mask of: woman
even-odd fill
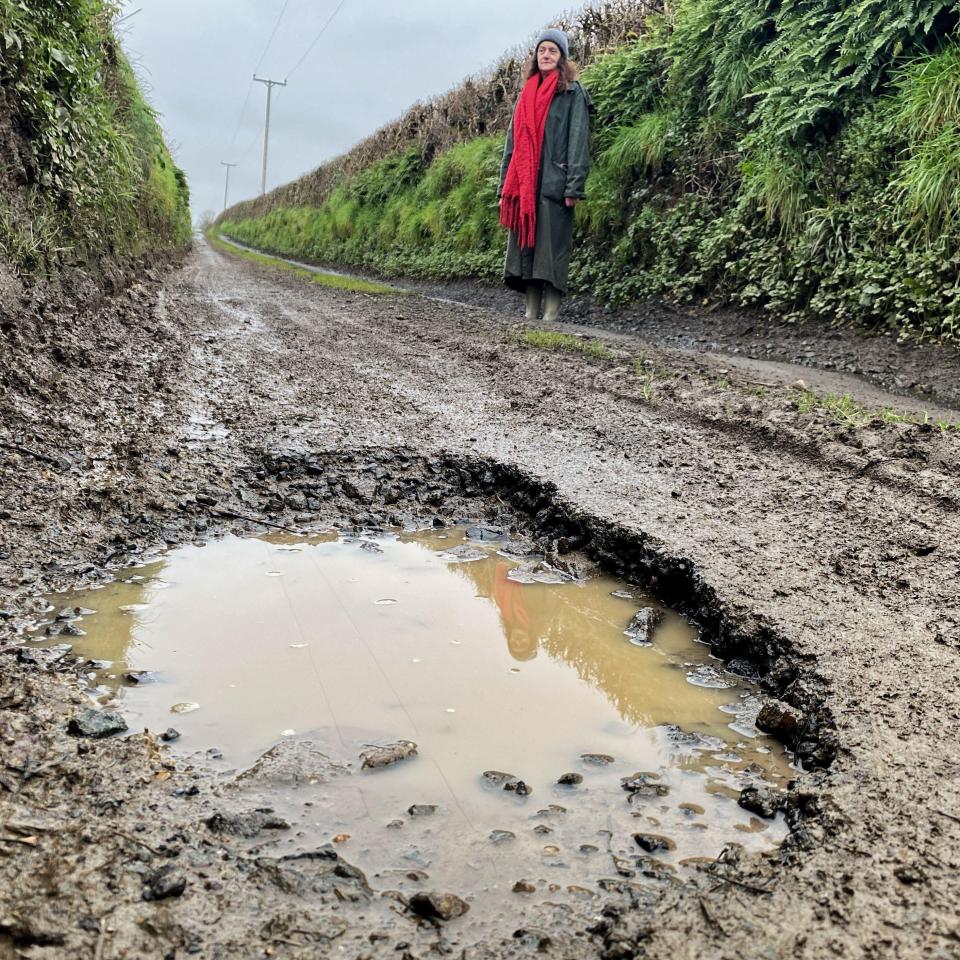
[[[589,118],[593,108],[589,96],[576,78],[576,67],[569,59],[569,40],[564,31],[549,28],[539,36],[507,138],[501,169],[499,190],[501,223],[510,231],[505,268],[505,284],[526,294],[526,319],[537,320],[542,304],[544,320],[555,321],[567,285],[575,205],[586,196],[584,190],[589,168],[590,129]]]

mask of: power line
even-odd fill
[[[300,59],[288,73],[285,79],[289,80],[290,76],[298,69],[307,58],[326,31],[334,19],[345,4],[347,0],[340,0],[340,1],[329,17],[326,22]]]
[[[231,148],[235,146],[237,138],[241,129],[243,120],[249,101],[253,86],[253,79],[248,84],[247,91],[245,97],[231,142]]]
[[[273,29],[268,39],[262,54],[254,69],[254,75],[258,72],[267,54],[289,4],[289,0],[285,0]]]
[[[267,54],[279,28],[289,4],[290,0],[285,0],[270,35],[258,61],[253,73],[256,74],[263,62]],[[241,130],[243,121],[249,102],[253,87],[252,79],[248,84],[243,105],[240,112],[237,123],[231,142],[231,147],[235,146],[237,138]]]

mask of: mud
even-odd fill
[[[758,380],[723,357],[616,336],[612,363],[526,348],[501,313],[417,299],[341,294],[200,249],[182,271],[126,291],[88,314],[52,303],[36,350],[19,323],[4,333],[0,577],[8,652],[0,692],[3,753],[0,786],[0,956],[317,956],[343,948],[353,955],[467,955],[648,956],[953,957],[960,948],[955,906],[960,891],[960,811],[956,745],[960,725],[957,476],[959,437],[930,423],[839,424],[824,410],[803,411],[789,383]],[[95,741],[67,736],[66,720],[85,703],[79,680],[46,660],[21,662],[13,643],[49,589],[93,583],[154,548],[264,527],[242,517],[294,529],[322,522],[367,528],[471,518],[519,529],[558,563],[599,564],[694,618],[716,651],[744,672],[758,674],[775,703],[765,715],[804,761],[786,804],[791,833],[774,861],[731,849],[679,885],[657,875],[655,854],[640,884],[611,883],[602,900],[563,910],[546,899],[526,926],[469,935],[448,889],[410,911],[380,878],[363,877],[333,846],[292,857],[206,824],[210,816],[241,817],[251,812],[240,798],[214,796],[210,770],[173,759],[151,734]],[[420,919],[439,906],[451,919]]]

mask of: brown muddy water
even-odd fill
[[[55,609],[33,637],[44,646],[70,641],[74,654],[91,658],[90,696],[122,712],[131,728],[180,731],[172,751],[213,772],[216,796],[243,810],[269,806],[292,826],[250,842],[283,853],[331,841],[381,889],[446,889],[468,898],[478,913],[496,917],[516,910],[515,881],[533,884],[524,900],[588,899],[611,880],[646,883],[650,874],[682,872],[736,842],[751,850],[773,850],[786,834],[783,820],[763,821],[737,806],[739,790],[753,783],[785,787],[793,772],[785,750],[753,727],[758,690],[722,667],[688,621],[667,610],[644,647],[623,633],[639,609],[658,604],[635,588],[606,576],[577,582],[481,532],[455,529],[376,537],[230,538],[173,551],[96,590],[50,598]],[[362,770],[359,756],[370,744],[415,741],[418,755],[377,770]],[[524,797],[482,777],[485,770],[508,773],[530,786]],[[67,629],[83,636],[51,636],[66,622],[51,619],[64,607],[87,608]],[[630,794],[620,780],[645,772],[645,789]],[[640,848],[634,834],[653,837],[654,854]],[[568,772],[583,778],[571,786],[556,782]],[[125,675],[143,671],[149,674],[135,685]],[[588,754],[612,757],[612,762],[590,762]],[[200,795],[197,817],[211,813]],[[410,815],[412,804],[437,808]]]

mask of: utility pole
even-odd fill
[[[234,162],[219,161],[226,169],[226,174],[224,195],[223,208],[224,212],[226,210],[228,201],[228,196],[230,172],[231,168],[236,167],[238,164]]]
[[[267,88],[266,115],[264,139],[262,169],[261,188],[261,196],[266,192],[266,183],[268,152],[270,121],[272,90],[274,86],[286,86],[288,81],[277,81],[259,78],[255,74],[252,80],[265,84]]]

